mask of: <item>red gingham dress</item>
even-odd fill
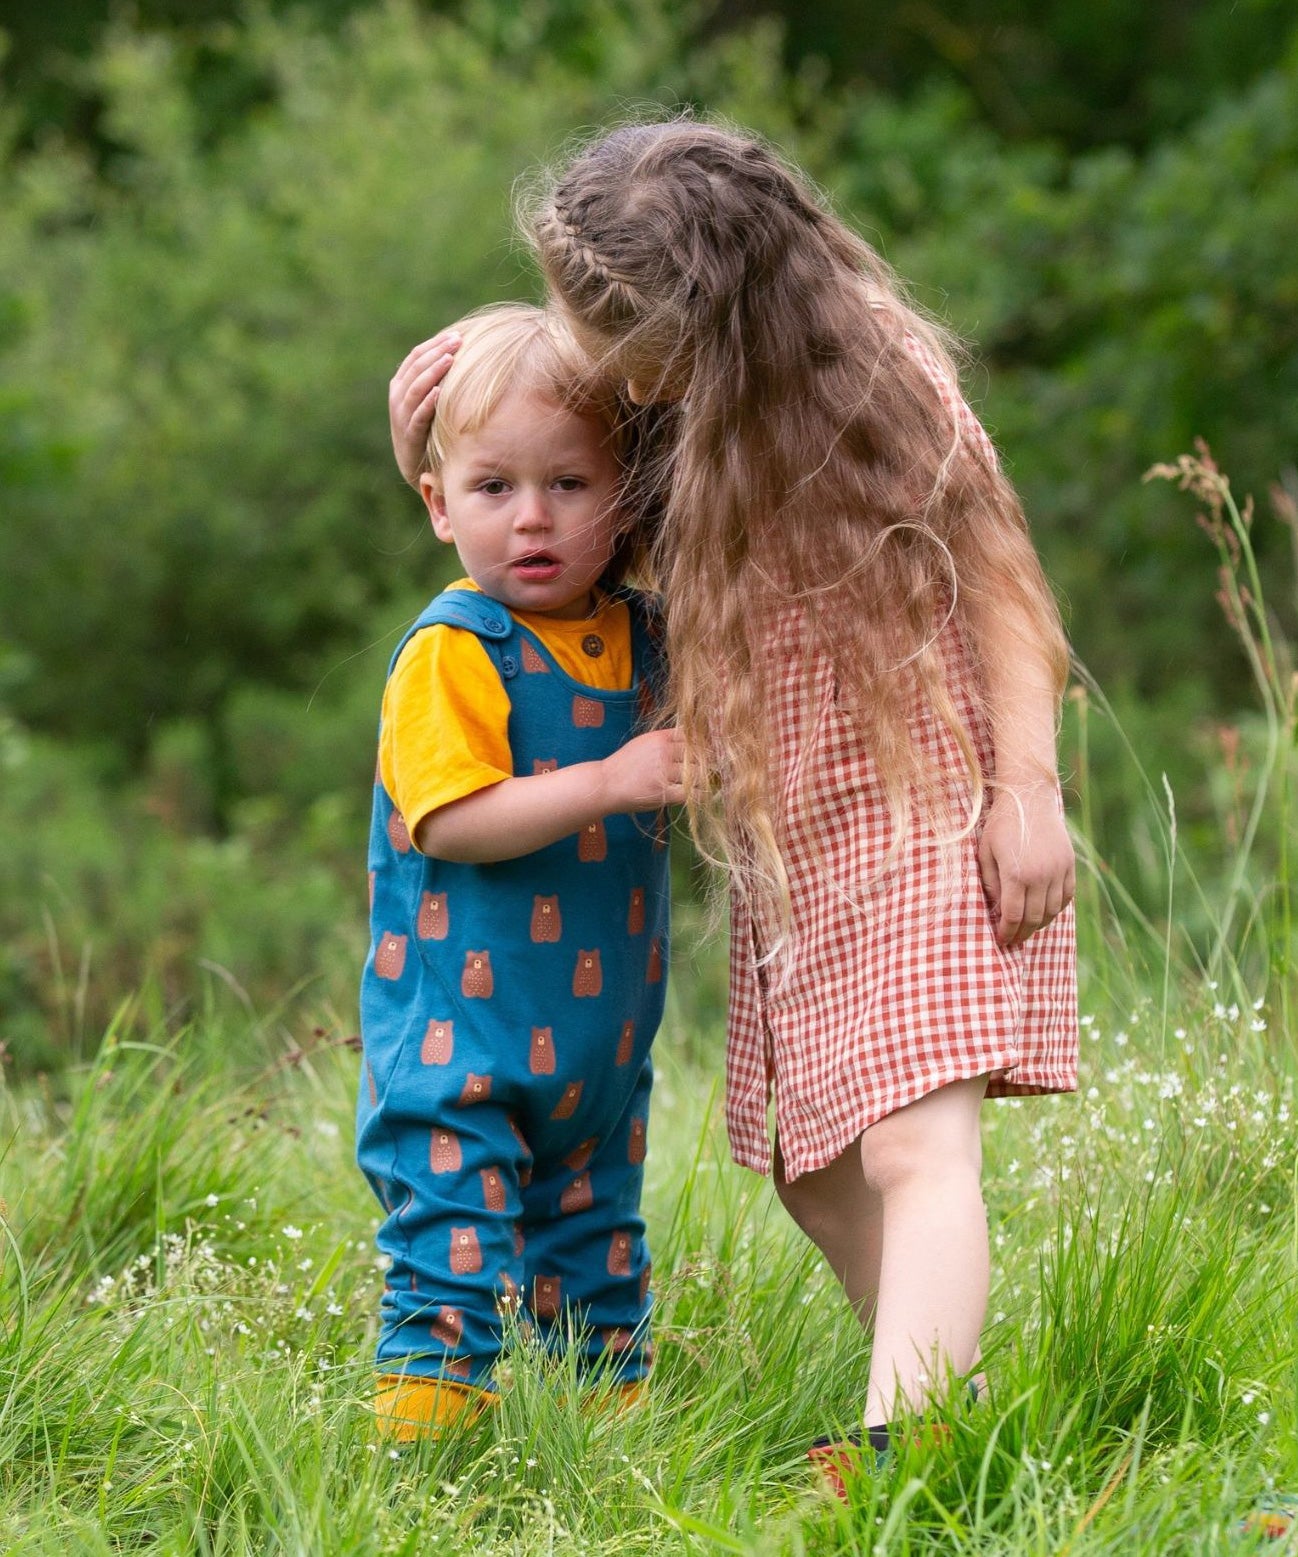
[[[771,1169],[767,1119],[770,1094],[786,1177],[825,1167],[877,1120],[950,1082],[990,1074],[988,1096],[1063,1092],[1077,1085],[1077,1025],[1074,920],[1071,906],[1022,946],[998,946],[976,859],[977,834],[946,847],[918,818],[894,861],[882,868],[893,833],[888,807],[871,754],[837,707],[831,667],[818,659],[805,680],[801,616],[790,607],[770,638],[777,811],[785,819],[785,860],[793,909],[788,941],[774,961],[762,966],[758,929],[740,896],[732,893],[726,1111],[731,1150],[736,1161],[763,1174]],[[991,771],[991,736],[962,643],[951,626],[940,638],[949,689],[985,774]],[[920,712],[914,738],[950,779],[953,800],[968,783],[958,746],[935,717]],[[909,343],[963,427],[994,458],[983,428],[919,341]]]

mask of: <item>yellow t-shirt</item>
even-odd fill
[[[413,836],[421,821],[438,808],[515,775],[508,739],[509,697],[494,665],[477,636],[467,629],[437,625],[419,631],[402,651],[385,688],[380,724],[379,777]],[[625,690],[632,685],[633,667],[629,610],[625,602],[601,596],[593,616],[570,621],[512,611],[511,616],[540,639],[563,670],[580,682],[606,691]],[[593,656],[583,644],[599,639],[603,651]],[[477,591],[466,578],[449,587]]]

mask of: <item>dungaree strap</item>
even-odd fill
[[[449,590],[437,596],[424,610],[403,636],[391,659],[388,670],[390,676],[402,651],[413,636],[425,628],[437,625],[448,625],[473,632],[483,644],[503,680],[508,680],[518,673],[520,660],[517,647],[510,642],[520,631],[506,607],[477,591]]]

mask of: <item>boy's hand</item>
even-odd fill
[[[995,915],[997,940],[1007,947],[1021,944],[1056,917],[1073,898],[1075,890],[1075,858],[1054,785],[1039,782],[1025,789],[1003,788],[995,794],[980,843],[978,858],[983,884]]]
[[[416,487],[424,464],[426,445],[443,379],[461,343],[461,337],[453,330],[445,330],[414,347],[403,361],[390,382],[388,398],[391,436],[395,458],[402,475],[408,484]]]
[[[684,749],[680,732],[674,728],[650,731],[635,737],[619,748],[603,762],[609,802],[608,813],[629,813],[685,803],[683,780]]]

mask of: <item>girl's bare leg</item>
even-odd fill
[[[800,1228],[821,1251],[861,1321],[868,1328],[873,1319],[878,1292],[882,1247],[882,1200],[866,1182],[856,1142],[824,1169],[805,1173],[790,1183],[785,1181],[783,1160],[776,1142],[773,1184],[783,1205]]]
[[[987,1077],[947,1085],[877,1122],[859,1138],[860,1162],[865,1187],[881,1202],[882,1256],[879,1263],[871,1369],[865,1417],[867,1424],[889,1423],[905,1405],[918,1409],[945,1387],[947,1371],[963,1376],[976,1364],[989,1287],[988,1229],[981,1189],[980,1113]]]

